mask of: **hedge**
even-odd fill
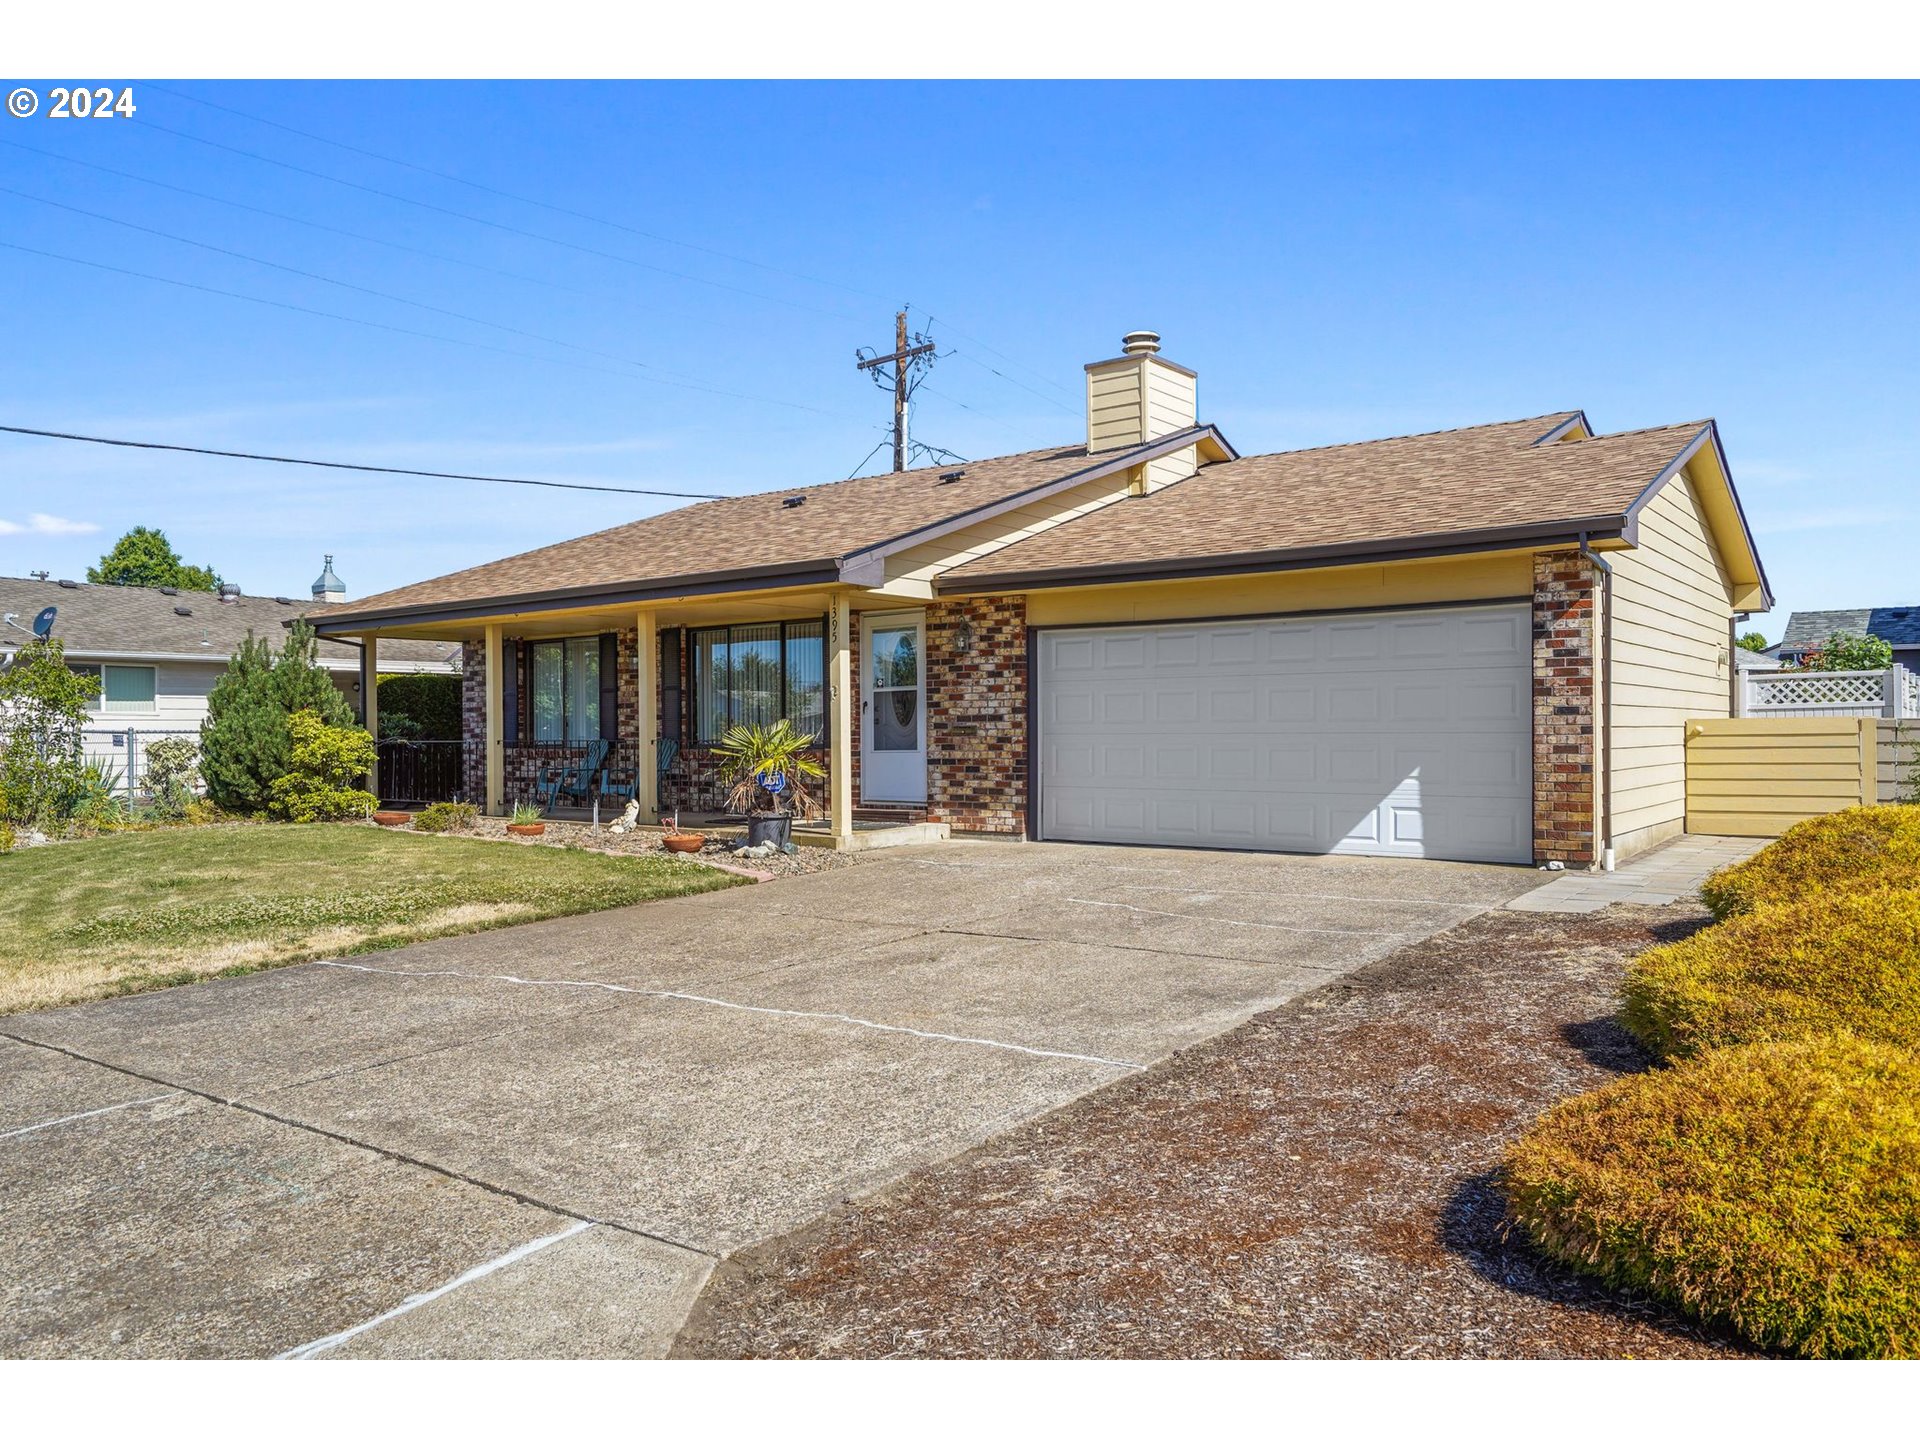
[[[1920,806],[1889,805],[1853,808],[1799,822],[1755,856],[1714,873],[1701,886],[1702,897],[1717,919],[1748,913],[1763,905],[1791,902],[1851,882],[1911,883],[1920,876]]]
[[[1844,1036],[1821,1042],[1730,1046],[1556,1105],[1508,1154],[1503,1178],[1512,1220],[1542,1248],[1577,1269],[1669,1304],[1762,1346],[1811,1357],[1920,1357],[1920,1059],[1909,1051]]]
[[[1855,885],[1788,905],[1770,905],[1709,927],[1685,939],[1645,951],[1631,963],[1624,989],[1622,1024],[1656,1056],[1686,1056],[1711,1047],[1752,1042],[1819,1038],[1840,1031],[1920,1049],[1920,887]]]
[[[458,740],[462,738],[462,682],[459,676],[431,674],[395,674],[381,676],[378,681],[377,702],[383,728],[389,717],[404,717],[418,727],[418,733],[410,737],[425,740]]]

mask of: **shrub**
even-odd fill
[[[15,832],[12,826],[4,822],[0,822],[0,855],[13,850],[16,838]]]
[[[110,828],[129,819],[126,797],[121,793],[123,770],[108,758],[95,756],[84,759],[78,773],[78,787],[72,801],[69,818],[79,826],[90,829]]]
[[[1650,1295],[1710,1324],[1725,1324],[1752,1343],[1812,1357],[1920,1357],[1920,1056],[1845,1036],[1819,1042],[1730,1047],[1623,1081],[1554,1106],[1508,1154],[1504,1180],[1512,1219],[1547,1252],[1609,1284]]]
[[[267,809],[275,781],[288,773],[293,760],[289,717],[302,710],[313,711],[327,726],[353,727],[353,713],[325,670],[315,663],[315,643],[311,629],[302,622],[294,623],[277,658],[264,640],[248,634],[209,694],[207,718],[202,727],[200,767],[209,798],[228,812],[245,814]]]
[[[1786,905],[1770,905],[1710,927],[1686,939],[1645,951],[1632,962],[1625,987],[1621,1023],[1656,1056],[1686,1056],[1712,1047],[1761,1041],[1816,1039],[1841,1031],[1910,1048],[1920,1048],[1920,886],[1855,886]]]
[[[23,646],[0,673],[0,819],[25,827],[57,825],[70,817],[87,794],[81,735],[86,723],[86,705],[98,695],[98,681],[69,669],[59,640],[35,640]]]
[[[462,681],[458,676],[431,674],[386,675],[378,679],[377,704],[381,738],[436,740],[458,740],[462,738]]]
[[[451,802],[437,802],[424,808],[413,820],[413,829],[429,833],[440,833],[473,828],[478,812],[474,804]]]
[[[1857,807],[1799,822],[1755,856],[1713,873],[1701,886],[1702,897],[1717,919],[1748,912],[1762,905],[1794,901],[1835,886],[1858,881],[1905,882],[1920,865],[1920,810],[1904,806]]]
[[[172,821],[183,820],[194,797],[194,787],[197,777],[197,746],[186,736],[172,736],[154,742],[147,747],[144,783],[153,815],[158,819]]]
[[[372,737],[358,727],[329,726],[313,711],[301,710],[290,717],[291,747],[290,770],[272,783],[268,810],[274,817],[299,823],[363,817],[375,809],[375,798],[358,784],[373,764],[375,749]]]
[[[1884,670],[1893,664],[1893,651],[1890,642],[1880,638],[1836,630],[1819,643],[1818,647],[1806,654],[1803,668],[1814,671],[1861,671]]]

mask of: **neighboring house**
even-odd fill
[[[1737,669],[1742,672],[1773,672],[1782,669],[1784,663],[1772,648],[1763,652],[1752,651],[1736,646],[1734,653]]]
[[[1196,374],[1161,357],[1152,333],[1132,334],[1121,356],[1086,367],[1086,439],[1010,456],[702,503],[333,608],[316,623],[384,651],[401,639],[462,643],[470,789],[494,811],[524,793],[557,749],[601,737],[640,775],[643,806],[706,808],[714,801],[712,745],[728,722],[786,716],[821,736],[832,832],[850,837],[857,815],[923,816],[973,835],[1590,865],[1665,840],[1684,828],[1684,721],[1730,714],[1732,621],[1772,602],[1712,421],[1596,436],[1581,412],[1302,451],[1244,457],[1198,413]],[[654,790],[662,739],[675,747]]]
[[[87,584],[64,580],[0,577],[0,650],[28,639],[34,617],[48,605],[58,609],[51,635],[62,642],[68,664],[101,680],[101,694],[90,708],[88,750],[125,764],[126,730],[137,731],[136,744],[165,732],[196,734],[207,712],[207,695],[239,643],[252,631],[278,649],[287,623],[324,602],[322,587],[332,576],[330,556],[327,571],[315,584],[313,601],[140,587]],[[416,641],[382,647],[381,673],[458,673],[459,645],[444,641]],[[356,645],[323,638],[317,646],[318,658],[357,713],[361,706],[361,649]]]
[[[1920,603],[1912,606],[1878,607],[1823,611],[1791,612],[1781,641],[1773,650],[1785,664],[1797,665],[1834,632],[1879,638],[1892,645],[1894,661],[1913,671],[1920,671]]]

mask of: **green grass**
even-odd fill
[[[393,947],[424,939],[722,888],[745,881],[721,871],[666,857],[635,857],[459,838],[397,835],[364,825],[230,825],[119,834],[0,855],[0,1013],[51,1006],[315,959]]]

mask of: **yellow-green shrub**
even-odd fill
[[[1711,1047],[1760,1041],[1816,1039],[1839,1031],[1920,1049],[1920,887],[1853,885],[1791,904],[1769,905],[1707,928],[1686,939],[1645,951],[1631,963],[1624,989],[1622,1024],[1656,1056],[1686,1056]]]
[[[1614,1286],[1651,1296],[1760,1345],[1812,1357],[1920,1357],[1920,1057],[1897,1048],[1842,1036],[1820,1042],[1730,1047],[1623,1081],[1554,1106],[1508,1154],[1504,1178],[1512,1220],[1549,1254]]]
[[[268,812],[276,818],[300,823],[363,817],[375,808],[375,798],[358,783],[370,771],[376,754],[373,738],[358,726],[331,726],[312,710],[299,710],[288,718],[291,741],[290,771],[270,782]]]
[[[426,806],[412,821],[414,830],[430,833],[442,833],[450,831],[471,829],[477,820],[478,810],[474,804],[457,802],[437,802]]]
[[[1858,807],[1802,821],[1751,858],[1713,873],[1701,886],[1702,897],[1717,919],[1748,912],[1762,905],[1788,902],[1849,882],[1908,879],[1920,868],[1920,806],[1891,805]]]

